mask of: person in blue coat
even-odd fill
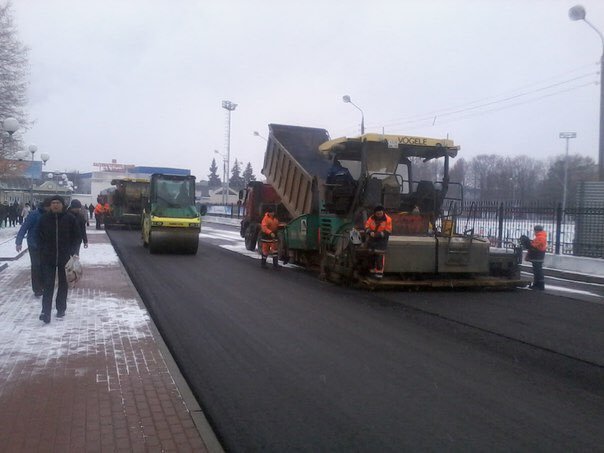
[[[31,265],[31,273],[32,289],[36,297],[41,297],[43,293],[43,287],[41,267],[40,250],[37,231],[40,218],[49,208],[50,204],[50,199],[46,199],[43,203],[39,204],[37,209],[28,214],[20,228],[16,238],[16,251],[21,253],[23,240],[26,236]]]

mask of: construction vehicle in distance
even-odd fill
[[[141,229],[141,217],[144,207],[147,203],[149,192],[149,180],[141,178],[121,178],[111,180],[112,188],[107,190],[101,194],[106,196],[101,201],[109,203],[110,208],[110,212],[104,215],[104,224],[106,229],[117,228]]]
[[[475,235],[471,223],[457,225],[463,203],[463,187],[449,180],[449,162],[460,150],[451,140],[397,135],[367,134],[357,137],[331,140],[325,129],[271,124],[262,172],[291,219],[280,232],[280,258],[320,270],[320,276],[333,281],[373,288],[402,287],[488,287],[503,288],[526,286],[527,282],[520,279],[521,250],[517,247],[508,249],[491,249],[488,241]],[[376,205],[383,205],[393,222],[393,231],[388,242],[383,280],[377,280],[369,274],[369,251],[364,238],[364,224]]]
[[[282,222],[289,221],[289,215],[284,206],[280,203],[280,199],[275,190],[271,185],[257,181],[251,181],[245,189],[239,192],[239,203],[244,207],[244,215],[241,221],[240,234],[244,239],[246,249],[252,251],[256,250],[261,229],[260,225],[266,210],[269,206],[274,208],[278,219]]]
[[[149,198],[142,215],[142,235],[143,245],[149,248],[151,253],[174,253],[197,254],[201,222],[200,213],[196,210],[195,197],[195,176],[156,174],[151,175],[150,184]]]

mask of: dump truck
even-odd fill
[[[244,240],[246,249],[252,251],[256,250],[260,234],[262,220],[267,208],[270,207],[274,208],[278,219],[283,222],[289,221],[289,213],[280,201],[280,198],[272,186],[263,182],[257,181],[252,181],[248,183],[247,187],[239,192],[239,202],[243,208],[243,215],[240,226],[240,235]]]
[[[516,246],[505,249],[491,249],[489,242],[474,233],[471,223],[458,224],[463,202],[463,186],[449,180],[449,165],[460,149],[451,140],[401,135],[368,134],[331,140],[326,129],[271,124],[262,173],[279,198],[291,219],[280,232],[280,256],[283,260],[318,269],[320,277],[338,282],[372,288],[401,287],[490,287],[503,288],[527,285],[520,277],[521,250]],[[393,231],[389,239],[385,260],[384,279],[377,280],[369,274],[370,252],[364,237],[364,225],[376,205],[382,205],[393,222]]]
[[[140,229],[143,209],[147,202],[149,194],[149,180],[142,178],[120,178],[110,181],[113,187],[105,192],[106,197],[105,200],[110,206],[110,212],[104,216],[104,224],[106,229],[119,228]]]
[[[151,175],[150,184],[149,198],[142,215],[142,235],[143,245],[149,248],[150,253],[173,253],[196,254],[198,249],[199,235],[201,227],[201,218],[195,203],[195,176],[156,174]]]

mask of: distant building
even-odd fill
[[[223,186],[214,190],[209,190],[209,198],[208,202],[211,204],[223,204]],[[230,187],[229,188],[229,193],[227,199],[227,204],[235,204],[239,201],[239,196],[238,191]]]
[[[96,204],[96,197],[104,190],[112,187],[111,180],[125,178],[138,178],[149,179],[153,173],[159,173],[181,175],[191,175],[190,170],[177,168],[140,166],[125,164],[119,164],[114,160],[110,163],[96,163],[92,165],[101,170],[86,173],[72,172],[57,172],[43,171],[42,161],[32,161],[8,160],[8,165],[11,169],[11,175],[0,177],[0,203],[6,201],[10,203],[16,201],[21,204],[32,201],[36,204],[42,201],[45,197],[55,194],[59,194],[65,197],[66,201],[76,198],[84,204]]]

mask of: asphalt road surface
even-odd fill
[[[235,229],[205,224],[197,256],[151,255],[142,246],[138,232],[110,231],[110,237],[181,369],[226,451],[398,451],[409,450],[534,451],[603,450],[604,438],[604,304],[554,294],[521,290],[502,292],[460,291],[398,292],[372,292],[349,289],[317,280],[316,276],[295,267],[261,270],[257,257],[245,251]]]

